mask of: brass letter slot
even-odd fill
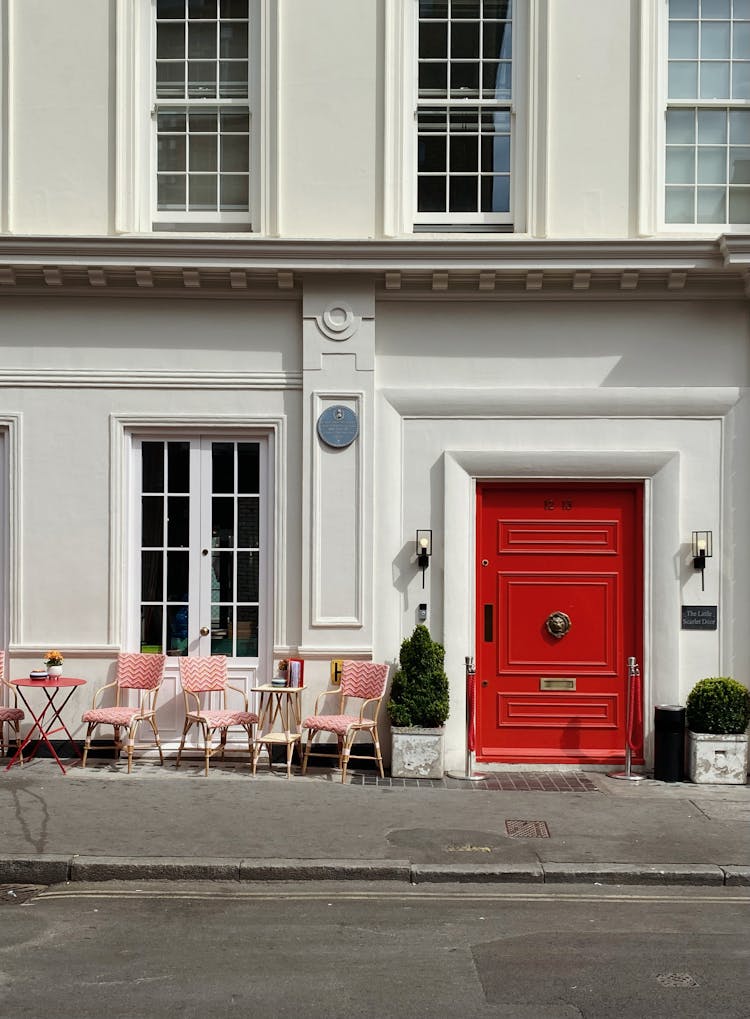
[[[576,690],[576,678],[546,678],[542,677],[540,680],[540,690]]]

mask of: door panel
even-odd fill
[[[637,484],[515,484],[481,483],[477,490],[477,656],[478,660],[477,757],[486,761],[591,762],[609,763],[624,757],[627,657],[641,655],[642,572],[642,486]],[[635,759],[639,757],[642,734],[637,732]]]

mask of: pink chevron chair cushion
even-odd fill
[[[370,662],[361,662],[349,660],[344,660],[340,688],[343,697],[355,697],[363,699],[379,698],[384,694],[388,673],[388,665]]]
[[[302,726],[307,729],[332,732],[343,737],[352,725],[359,725],[359,716],[339,714],[341,715],[325,715],[311,716],[307,718],[302,722]],[[365,726],[369,727],[369,723],[366,721]]]
[[[11,721],[19,721],[24,718],[24,714],[22,710],[14,707],[0,707],[0,722]]]
[[[193,693],[197,693],[209,691],[221,691],[226,688],[227,678],[227,660],[225,656],[213,656],[209,657],[179,657],[179,664],[180,679],[183,689]]]
[[[82,716],[82,722],[102,724],[107,724],[117,726],[125,726],[130,725],[134,717],[139,715],[139,708],[122,706],[118,707],[113,706],[105,708],[87,710]]]
[[[118,654],[117,665],[117,683],[120,688],[138,689],[145,690],[154,689],[160,685],[166,659],[164,655],[122,652]]]

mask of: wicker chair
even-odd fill
[[[21,747],[20,728],[20,721],[24,719],[24,712],[18,707],[17,692],[5,679],[5,652],[0,650],[0,688],[6,688],[12,693],[13,705],[4,706],[0,705],[0,756],[5,756],[6,742],[4,738],[5,724],[14,732],[17,752]],[[10,752],[10,736],[8,736],[7,743],[8,752]],[[19,756],[19,760],[23,762],[22,752]]]
[[[208,777],[210,757],[219,752],[223,760],[229,726],[237,725],[245,729],[248,737],[248,749],[252,756],[255,729],[259,715],[248,710],[248,698],[243,690],[227,682],[227,660],[225,656],[205,657],[179,657],[180,680],[184,692],[186,717],[176,763],[179,767],[187,733],[194,724],[202,730],[205,761],[205,773]],[[244,700],[244,710],[227,709],[227,694],[230,690],[240,694]],[[211,694],[220,694],[221,708],[217,710],[209,708]],[[213,733],[220,732],[220,743],[216,746],[212,746]]]
[[[152,729],[162,765],[163,755],[155,716],[157,699],[163,676],[166,657],[160,654],[120,653],[117,659],[117,671],[115,681],[102,687],[95,693],[91,709],[83,713],[82,720],[87,726],[81,767],[85,767],[93,731],[100,725],[112,726],[114,731],[113,747],[118,760],[123,746],[120,730],[127,730],[128,773],[132,772],[132,760],[135,741],[140,723],[147,722]],[[122,691],[135,690],[140,692],[138,706],[121,705]],[[105,691],[112,688],[116,690],[114,706],[97,708],[97,702]]]
[[[339,690],[326,690],[316,698],[314,713],[302,722],[302,726],[308,730],[308,734],[302,766],[302,775],[306,774],[309,756],[335,758],[342,773],[342,783],[345,782],[349,759],[373,759],[370,754],[352,754],[352,746],[358,733],[367,732],[371,734],[374,746],[374,756],[382,778],[384,774],[377,729],[378,716],[385,692],[388,674],[388,665],[382,664],[344,660]],[[314,751],[312,747],[315,737],[321,733],[331,733],[337,737],[337,750],[335,754],[325,751]],[[338,712],[334,714],[319,714],[319,707],[325,698],[333,696],[338,699]],[[359,701],[358,714],[346,713],[350,700]]]

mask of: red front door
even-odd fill
[[[480,483],[477,488],[477,696],[476,753],[479,760],[503,762],[576,763],[612,763],[623,760],[626,734],[627,657],[641,658],[642,558],[642,484],[584,484],[546,483]],[[632,704],[634,721],[630,735],[636,761],[642,758],[641,699]]]

